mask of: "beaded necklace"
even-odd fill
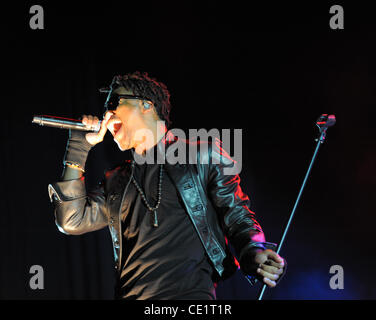
[[[154,227],[158,227],[158,225],[157,210],[160,204],[161,200],[162,185],[163,171],[163,164],[160,164],[159,177],[157,196],[157,202],[155,206],[153,207],[149,204],[143,191],[133,176],[132,174],[131,179],[131,180],[135,186],[145,204],[149,211],[151,211],[154,215],[154,219],[153,225]],[[132,166],[134,166],[134,159],[132,162]]]

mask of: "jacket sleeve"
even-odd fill
[[[248,196],[243,193],[240,184],[240,177],[236,174],[228,174],[229,168],[233,167],[235,163],[223,148],[220,141],[217,140],[211,144],[208,180],[208,188],[211,200],[219,216],[225,234],[234,248],[240,264],[241,269],[247,274],[254,274],[252,262],[252,256],[257,249],[270,249],[275,250],[276,244],[265,242],[264,234],[260,225],[256,219],[255,213],[250,210],[250,202]]]
[[[89,232],[101,229],[108,225],[105,196],[103,185],[101,185],[96,189],[86,194],[85,182],[84,177],[80,179],[62,181],[51,184],[48,187],[48,191],[51,202],[54,204],[55,222],[59,230],[64,233],[71,235],[80,235]]]

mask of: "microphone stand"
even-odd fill
[[[277,249],[276,253],[279,254],[285,239],[290,226],[297,207],[311,170],[319,149],[319,148],[324,141],[326,137],[326,132],[329,127],[334,125],[336,121],[334,114],[329,116],[327,114],[323,114],[317,119],[316,124],[320,131],[320,136],[316,139],[317,143],[313,156],[310,163],[304,179],[297,198],[285,228]],[[262,300],[262,298],[266,288],[266,284],[264,284],[261,289],[257,300]]]
[[[118,76],[114,76],[111,82],[110,87],[104,88],[100,88],[99,91],[101,93],[107,93],[107,95],[104,106],[105,111],[103,115],[104,118],[105,114],[108,110],[108,104],[111,96],[114,89],[114,84],[115,86],[117,79],[118,81]]]

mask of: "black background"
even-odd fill
[[[373,9],[365,4],[333,3],[248,4],[205,2],[196,5],[186,2],[133,3],[128,1],[95,3],[61,2],[36,2],[2,7],[2,124],[0,128],[1,153],[0,252],[0,299],[113,299],[112,249],[108,229],[80,236],[67,236],[57,231],[46,185],[59,179],[68,131],[39,127],[31,124],[32,115],[47,114],[76,118],[84,114],[102,115],[103,99],[97,89],[110,83],[112,76],[138,70],[147,72],[166,84],[172,95],[172,128],[243,129],[243,169],[240,175],[244,192],[248,194],[268,241],[278,242],[312,157],[318,132],[314,122],[321,113],[336,114],[337,121],[320,150],[281,254],[288,262],[288,273],[277,288],[266,291],[265,299],[375,299],[374,212],[374,192],[376,179],[375,118],[376,87],[375,38],[376,28]],[[121,153],[108,135],[103,143],[94,148],[88,161],[88,187],[101,180],[104,169],[128,157],[129,153]],[[251,287],[239,273],[218,286],[218,299],[255,299],[260,286]],[[332,4],[342,4],[345,12],[345,30],[331,30],[329,9]],[[44,30],[30,30],[30,6],[39,3],[44,9]],[[44,270],[44,290],[32,290],[29,285],[31,265],[41,265]],[[331,265],[341,265],[344,271],[344,290],[332,290],[329,285]]]

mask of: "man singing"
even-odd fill
[[[170,95],[165,85],[144,73],[136,72],[114,78],[113,88],[99,132],[85,133],[71,130],[64,158],[64,169],[61,181],[49,185],[49,195],[55,206],[56,223],[60,231],[70,235],[78,235],[109,227],[114,250],[114,263],[118,278],[116,297],[122,299],[180,299],[215,300],[215,283],[232,275],[237,269],[236,262],[228,247],[228,241],[233,246],[243,273],[262,281],[270,287],[274,287],[285,270],[285,261],[274,251],[275,245],[266,242],[262,230],[249,206],[249,198],[241,191],[239,175],[224,174],[226,170],[235,164],[222,148],[220,143],[199,141],[208,145],[205,151],[197,147],[196,163],[169,163],[167,154],[177,142],[187,146],[197,142],[180,140],[169,131]],[[121,151],[132,150],[134,160],[125,162],[114,170],[107,171],[103,181],[96,190],[86,193],[84,176],[86,158],[91,148],[102,141],[108,129]],[[82,122],[88,126],[98,124],[98,117],[83,116]],[[141,162],[135,160],[147,155],[151,155],[152,161]],[[162,157],[165,161],[157,161]]]

